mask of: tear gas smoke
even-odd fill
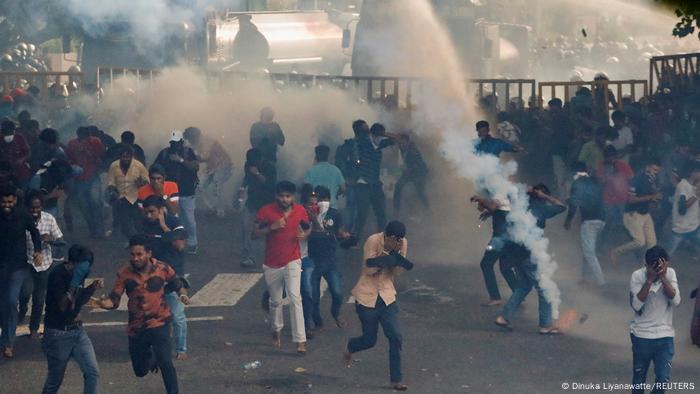
[[[496,157],[488,155],[481,156],[474,153],[474,132],[472,128],[477,118],[465,86],[465,77],[451,41],[434,14],[431,6],[427,0],[405,0],[386,7],[383,11],[386,29],[397,29],[395,33],[387,33],[392,37],[402,37],[402,41],[394,44],[392,51],[382,52],[380,46],[373,44],[367,51],[376,51],[377,63],[387,67],[379,72],[385,75],[396,71],[395,67],[410,67],[412,74],[425,78],[422,95],[413,113],[414,132],[436,134],[442,138],[441,148],[446,158],[454,165],[461,176],[475,183],[477,189],[484,190],[493,195],[507,196],[511,202],[511,211],[507,218],[511,224],[509,232],[514,240],[523,244],[531,251],[533,261],[537,264],[540,284],[553,308],[553,315],[557,318],[560,301],[560,292],[552,277],[558,266],[548,252],[548,241],[543,235],[543,231],[537,227],[535,219],[528,210],[528,198],[523,185],[518,185],[510,180],[517,170],[514,162],[501,163]],[[384,61],[383,56],[391,56]],[[468,196],[464,196],[465,206]]]

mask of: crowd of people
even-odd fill
[[[85,393],[97,391],[99,369],[92,345],[79,317],[82,306],[115,310],[127,295],[129,351],[136,376],[159,370],[168,393],[178,392],[177,373],[172,361],[172,341],[177,360],[186,360],[188,335],[185,307],[189,302],[185,260],[199,251],[196,202],[223,220],[232,206],[223,192],[234,175],[233,160],[220,142],[195,126],[171,131],[166,145],[150,164],[133,131],[123,131],[118,142],[94,125],[78,127],[72,140],[62,142],[56,129],[44,128],[25,110],[2,119],[0,149],[0,277],[3,357],[13,359],[16,327],[30,311],[29,336],[38,339],[42,312],[44,316],[43,346],[49,369],[44,388],[46,394],[58,391],[69,359],[76,359],[85,377]],[[681,297],[675,270],[668,265],[679,250],[700,244],[700,209],[696,187],[700,184],[700,142],[698,134],[700,108],[693,92],[660,93],[641,103],[623,97],[619,106],[612,92],[582,88],[569,103],[553,98],[543,110],[534,98],[528,108],[514,106],[507,112],[491,113],[498,135],[492,136],[488,119],[477,122],[474,148],[478,155],[512,154],[521,166],[517,178],[528,183],[529,209],[541,230],[549,219],[568,211],[563,225],[568,230],[581,212],[582,285],[600,287],[607,283],[599,256],[603,246],[610,247],[607,261],[614,265],[629,252],[646,263],[632,275],[630,293],[635,318],[631,326],[636,385],[645,382],[650,360],[655,361],[656,383],[669,383],[674,331],[671,316]],[[321,279],[326,280],[331,298],[330,314],[337,327],[344,327],[341,276],[337,264],[338,247],[350,250],[364,240],[362,272],[352,291],[363,334],[348,341],[343,358],[351,367],[353,354],[375,346],[380,323],[389,341],[391,387],[406,391],[401,370],[401,337],[394,277],[414,266],[407,256],[406,225],[400,219],[404,186],[413,183],[417,201],[426,210],[431,209],[425,192],[431,172],[411,134],[388,132],[381,123],[352,122],[353,136],[337,146],[331,164],[332,147],[320,144],[314,148],[314,163],[299,182],[278,179],[278,152],[287,139],[271,108],[264,108],[250,130],[250,149],[246,151],[242,182],[232,202],[240,220],[241,267],[262,270],[268,290],[262,303],[270,316],[273,346],[282,347],[283,299],[289,300],[292,340],[299,354],[307,353],[307,339],[319,334],[324,322],[321,311]],[[509,233],[510,197],[481,191],[470,199],[476,203],[482,220],[491,218],[493,233],[480,264],[489,298],[484,307],[503,307],[494,324],[511,330],[516,311],[533,287],[539,296],[539,334],[561,334],[528,248],[512,239]],[[112,291],[100,297],[94,295],[104,282],[87,279],[95,258],[89,247],[75,243],[63,254],[63,231],[74,232],[75,211],[83,216],[88,237],[116,239],[128,250],[129,262],[118,270]],[[387,215],[385,188],[382,181],[383,151],[398,148],[403,166],[393,191],[393,210]],[[494,268],[496,261],[513,294],[506,301],[501,297]],[[376,231],[366,232],[370,209],[376,219]],[[600,234],[605,233],[619,245],[599,245]],[[694,340],[699,343],[700,318],[694,318]],[[618,237],[623,227],[632,240]]]
[[[13,359],[16,328],[24,319],[31,298],[30,338],[41,338],[49,369],[43,392],[57,392],[69,359],[75,358],[85,377],[85,392],[96,392],[99,373],[94,350],[78,316],[82,307],[116,309],[127,295],[129,349],[135,374],[139,377],[160,370],[167,392],[178,392],[177,375],[171,359],[171,339],[177,360],[187,360],[187,323],[184,306],[189,303],[185,264],[186,256],[198,253],[196,201],[203,202],[204,208],[223,220],[232,208],[223,191],[234,173],[231,157],[222,144],[195,127],[171,131],[167,144],[148,165],[146,153],[137,143],[135,132],[123,131],[118,142],[95,126],[79,126],[70,141],[61,141],[57,130],[42,128],[26,109],[2,119],[0,149],[0,199],[2,203],[2,313],[3,357]],[[395,214],[399,210],[403,187],[412,182],[421,201],[426,207],[425,186],[428,168],[410,135],[387,133],[384,126],[359,120],[352,124],[354,135],[335,150],[335,164],[330,164],[331,147],[321,144],[314,149],[314,164],[305,172],[302,187],[277,177],[277,152],[286,138],[270,107],[262,109],[259,121],[252,125],[242,181],[233,205],[240,219],[243,269],[262,269],[268,287],[264,308],[269,311],[274,345],[281,346],[283,297],[289,299],[293,340],[300,354],[306,353],[306,341],[324,326],[321,310],[321,279],[326,280],[331,298],[331,316],[338,327],[346,325],[340,314],[343,300],[340,272],[336,264],[337,248],[355,248],[364,234],[370,207],[376,217],[378,231],[363,245],[367,265],[353,293],[358,301],[358,315],[363,323],[363,335],[348,342],[347,355],[375,346],[379,322],[391,336],[391,376],[393,387],[403,391],[400,364],[401,337],[394,303],[393,277],[403,269],[411,269],[412,263],[406,259],[405,224],[387,220],[385,195],[380,178],[382,150],[397,145],[405,163],[394,197]],[[79,232],[83,227],[91,239],[114,239],[128,250],[129,262],[117,271],[114,288],[101,298],[94,295],[104,282],[87,279],[95,258],[91,249],[83,244],[73,244],[64,254],[64,232]],[[76,211],[83,217],[86,226],[75,225]],[[341,197],[347,202],[341,213],[338,202]],[[39,332],[43,313],[44,333]]]
[[[488,121],[480,121],[476,126],[480,140],[476,145],[477,152],[498,156],[505,152],[515,155],[521,169],[517,176],[526,181],[551,179],[553,191],[541,182],[529,188],[529,208],[539,227],[544,228],[546,220],[568,210],[563,227],[569,231],[580,212],[580,240],[582,257],[580,285],[590,288],[604,288],[607,283],[604,269],[607,264],[617,265],[626,254],[645,265],[631,275],[630,302],[635,313],[630,329],[632,339],[635,393],[641,392],[650,362],[655,362],[656,384],[669,383],[674,333],[672,314],[680,299],[676,271],[668,265],[684,247],[692,257],[696,255],[700,237],[700,209],[698,203],[698,189],[700,177],[700,149],[697,94],[694,90],[662,91],[640,102],[623,97],[619,106],[612,92],[598,89],[581,88],[566,105],[558,98],[551,99],[545,109],[540,109],[535,97],[527,109],[513,105],[508,112],[493,113],[500,138],[492,137]],[[551,317],[551,305],[536,280],[536,267],[532,266],[528,251],[513,241],[508,232],[508,217],[511,202],[507,196],[486,194],[472,196],[480,211],[482,220],[493,219],[493,234],[480,263],[489,298],[483,305],[504,307],[494,324],[510,329],[514,311],[533,286],[540,293],[540,334],[560,334]],[[505,304],[499,292],[493,267],[498,260],[503,277],[514,293]],[[692,325],[693,343],[700,344],[697,310]],[[654,392],[662,392],[663,386],[657,386]],[[607,242],[599,243],[602,233]],[[602,252],[608,258],[598,259]]]

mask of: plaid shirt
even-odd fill
[[[40,266],[34,266],[33,259],[34,248],[29,234],[27,231],[27,262],[38,272],[46,271],[50,268],[53,262],[52,251],[51,245],[49,243],[42,241],[42,248],[41,252],[42,258],[42,262]],[[54,240],[64,237],[55,219],[51,214],[42,211],[39,220],[36,225],[40,235],[50,235]]]

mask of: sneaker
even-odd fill
[[[253,259],[249,258],[246,259],[240,262],[241,267],[247,268],[251,268],[255,266],[255,262]]]
[[[198,247],[195,245],[193,246],[187,246],[187,250],[186,248],[187,253],[192,255],[196,255],[198,251]]]

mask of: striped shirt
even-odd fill
[[[376,145],[369,136],[357,138],[357,144],[359,160],[360,162],[358,172],[359,172],[358,183],[375,184],[380,183],[380,170],[382,158],[382,149],[393,145],[393,141],[386,138],[383,139]]]
[[[52,250],[51,245],[47,242],[41,241],[42,248],[41,252],[42,258],[41,266],[35,266],[33,263],[34,246],[27,231],[27,262],[38,272],[46,271],[50,268],[53,262]],[[50,235],[55,240],[63,237],[63,234],[58,225],[56,220],[53,215],[42,211],[39,220],[36,225],[40,235]]]

